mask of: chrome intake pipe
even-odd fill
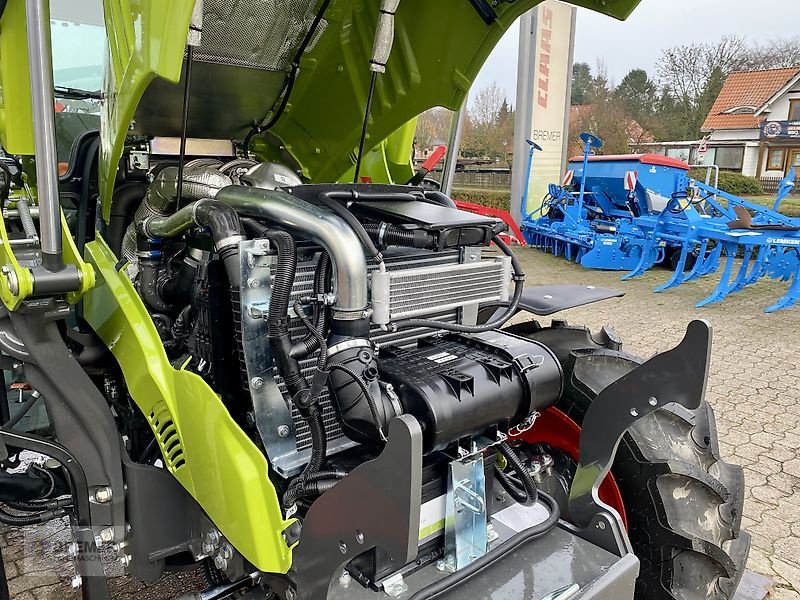
[[[268,221],[321,245],[330,255],[334,273],[334,290],[336,297],[334,307],[334,318],[345,320],[359,320],[365,318],[368,304],[367,273],[366,258],[358,236],[347,223],[327,209],[309,203],[282,191],[239,186],[228,186],[218,191],[215,199],[230,206],[240,215]]]

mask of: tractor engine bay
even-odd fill
[[[386,442],[392,419],[411,414],[422,430],[426,490],[441,512],[448,487],[448,464],[459,457],[487,455],[480,486],[491,486],[496,472],[515,497],[526,499],[526,477],[507,474],[495,466],[495,451],[511,455],[507,463],[521,462],[506,442],[509,432],[529,427],[541,411],[555,403],[562,391],[563,374],[557,357],[543,344],[495,330],[513,314],[524,276],[509,248],[496,236],[506,227],[498,220],[460,211],[445,195],[406,186],[374,185],[303,185],[291,170],[280,165],[237,159],[227,162],[203,158],[186,162],[180,194],[176,166],[155,166],[144,196],[127,227],[112,213],[108,235],[126,261],[128,274],[147,307],[174,367],[196,372],[215,389],[240,427],[260,444],[272,467],[271,475],[287,516],[303,516],[317,499],[360,464],[376,457]],[[506,316],[489,324],[477,325],[480,303],[510,303]],[[384,568],[376,554],[361,579],[372,586]],[[441,556],[444,513],[440,515],[441,527],[424,535]],[[500,252],[486,252],[493,240]]]

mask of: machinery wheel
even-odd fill
[[[625,509],[629,536],[641,566],[635,596],[637,600],[726,600],[732,597],[744,570],[750,543],[749,534],[740,530],[744,493],[743,468],[721,461],[713,410],[706,401],[694,412],[677,405],[660,410],[635,424],[620,444],[612,471]],[[605,387],[638,366],[642,361],[621,351],[614,335],[604,330],[603,335],[593,337],[588,330],[555,323],[553,327],[541,329],[534,321],[509,327],[507,331],[535,339],[549,346],[559,358],[564,368],[566,383],[564,393],[555,408],[579,425],[591,403]]]

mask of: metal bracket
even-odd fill
[[[294,564],[297,586],[297,600],[318,600],[326,597],[333,577],[340,575],[343,565],[355,557],[375,547],[379,547],[386,552],[399,568],[415,558],[418,544],[422,474],[422,430],[417,420],[407,414],[391,420],[388,440],[382,453],[374,460],[361,464],[329,491],[322,495],[310,508],[304,522],[299,544],[294,551]]]
[[[460,570],[485,554],[488,548],[487,515],[484,464],[483,458],[480,454],[477,458],[452,461],[449,466],[449,477],[446,503],[445,538],[445,562],[454,570]]]
[[[607,387],[597,396],[584,417],[580,445],[580,459],[569,495],[569,511],[574,523],[583,530],[586,538],[614,553],[626,553],[632,551],[627,537],[617,535],[623,528],[611,526],[622,522],[618,513],[599,499],[598,489],[611,468],[620,442],[626,431],[635,423],[672,402],[691,410],[697,409],[704,398],[710,362],[712,333],[710,324],[702,319],[690,322],[683,340],[677,347],[654,357]]]

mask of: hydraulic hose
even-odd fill
[[[499,446],[499,451],[506,460],[513,471],[517,474],[522,485],[522,489],[519,489],[509,476],[497,466],[495,466],[495,474],[502,487],[511,495],[514,500],[523,505],[530,506],[537,502],[539,491],[533,479],[517,453],[509,446],[507,442],[502,442]]]
[[[18,527],[34,525],[44,523],[49,521],[66,515],[68,511],[61,509],[49,510],[34,514],[18,515],[14,515],[0,508],[0,523],[5,525]]]
[[[514,288],[512,299],[509,305],[501,316],[492,321],[482,325],[471,326],[423,319],[408,319],[395,322],[389,324],[389,329],[393,331],[405,328],[427,328],[466,333],[478,333],[492,330],[500,327],[516,314],[524,288],[525,275],[519,260],[510,248],[498,235],[492,239],[502,253],[511,258],[511,262],[513,274]]]
[[[539,495],[540,499],[550,512],[549,517],[543,522],[520,532],[513,536],[466,567],[420,590],[410,597],[409,600],[431,600],[444,593],[450,593],[456,587],[465,583],[512,552],[518,549],[525,544],[548,533],[557,526],[560,516],[559,504],[550,496],[542,492]]]

